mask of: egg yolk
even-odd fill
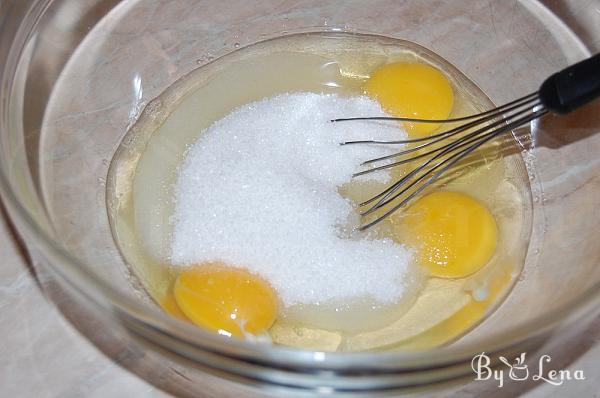
[[[176,318],[190,322],[185,314],[182,311],[178,305],[173,294],[171,293],[166,295],[161,303],[162,308],[169,314]]]
[[[459,278],[467,276],[475,272],[488,262],[494,252],[497,245],[497,226],[495,220],[489,210],[475,199],[465,194],[456,192],[441,191],[429,194],[420,199],[401,216],[406,229],[409,242],[419,248],[420,263],[429,269],[432,276],[447,278]]]
[[[275,292],[268,283],[256,276],[244,270],[230,267],[220,264],[211,263],[193,267],[185,270],[178,276],[174,286],[174,293],[177,304],[186,317],[197,325],[228,336],[244,337],[247,333],[258,335],[268,330],[274,322],[277,315],[278,301]]]
[[[427,119],[447,119],[452,110],[454,98],[452,87],[442,72],[427,64],[399,62],[385,65],[377,69],[366,83],[364,89],[366,94],[379,102],[384,110],[396,117],[403,117]],[[404,126],[408,134],[413,137],[418,137],[430,133],[440,126],[439,124],[425,123],[413,123],[405,122]]]

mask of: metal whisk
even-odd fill
[[[363,165],[374,166],[354,175],[357,176],[421,160],[420,164],[380,193],[360,204],[364,209],[360,215],[366,217],[380,210],[374,219],[363,224],[359,229],[364,230],[378,223],[407,204],[415,197],[460,161],[483,145],[523,125],[550,113],[566,114],[600,96],[600,53],[592,57],[571,66],[551,76],[545,80],[538,91],[496,108],[470,116],[442,120],[389,117],[362,117],[333,119],[332,122],[365,120],[384,121],[388,120],[421,123],[448,123],[465,122],[457,127],[425,137],[394,141],[363,140],[342,142],[341,145],[360,144],[419,144],[390,155],[366,161]]]

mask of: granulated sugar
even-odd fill
[[[331,123],[329,119],[364,115],[385,116],[378,103],[366,97],[347,98],[331,94],[296,93],[281,95],[242,106],[208,128],[190,148],[181,167],[175,192],[176,206],[173,222],[171,261],[176,265],[189,265],[212,261],[221,261],[232,266],[243,267],[261,276],[273,285],[285,306],[306,303],[314,304],[365,297],[384,304],[395,302],[403,296],[411,259],[410,250],[388,239],[360,238],[343,238],[339,232],[341,226],[358,222],[352,203],[338,193],[338,187],[350,181],[353,173],[359,170],[361,161],[398,151],[398,147],[367,145],[339,146],[340,141],[356,139],[399,139],[406,134],[395,124],[364,122]],[[374,173],[372,178],[390,178],[384,173]]]

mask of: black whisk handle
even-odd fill
[[[600,97],[600,53],[573,65],[559,72],[554,74],[544,81],[539,90],[539,96],[542,103],[545,107],[556,113],[567,113],[591,101],[596,98]]]

